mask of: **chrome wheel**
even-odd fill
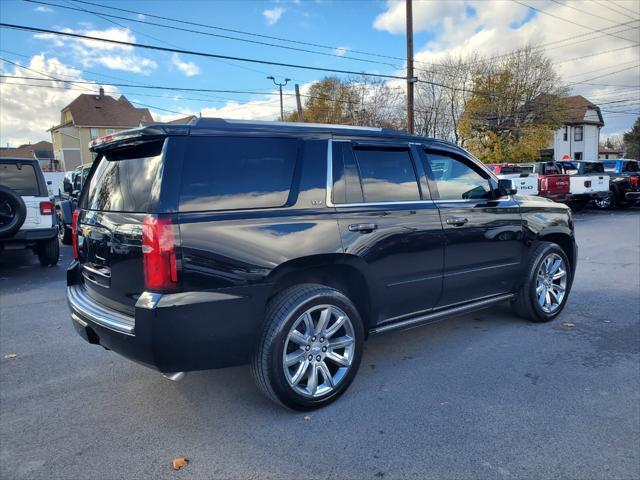
[[[607,209],[611,207],[612,201],[612,194],[610,191],[606,196],[597,198],[594,201],[594,202],[598,208],[603,209]]]
[[[560,307],[565,296],[567,283],[567,273],[565,264],[562,258],[556,253],[549,253],[542,261],[538,269],[536,284],[536,295],[538,303],[542,310],[546,313],[553,313]]]
[[[299,394],[311,398],[323,396],[334,390],[346,376],[353,362],[355,355],[355,337],[353,325],[346,313],[336,306],[328,305],[319,305],[311,308],[298,317],[294,322],[285,340],[282,363],[285,376],[289,385]]]

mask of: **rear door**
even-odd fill
[[[429,195],[423,168],[408,144],[393,145],[342,141],[333,141],[331,150],[333,163],[331,201],[335,207],[345,253],[359,257],[364,263],[374,290],[374,299],[379,308],[378,323],[398,319],[405,315],[428,310],[434,307],[441,293],[444,236],[438,210]]]
[[[512,197],[494,198],[493,190],[495,182],[485,170],[469,158],[460,154],[444,150],[425,148],[422,152],[424,167],[429,179],[430,190],[440,211],[446,239],[442,296],[438,302],[438,308],[512,291],[519,277],[524,254],[523,226],[519,205]]]
[[[160,195],[163,176],[164,147],[171,142],[161,139],[132,146],[107,150],[99,157],[84,186],[80,201],[77,238],[82,279],[88,293],[97,301],[119,310],[130,313],[139,296],[144,290],[144,279],[142,253],[142,227],[146,214],[160,212]]]

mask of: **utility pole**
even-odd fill
[[[418,79],[414,77],[413,62],[413,33],[412,10],[412,0],[406,0],[406,31],[407,53],[407,129],[410,134],[414,134],[414,84]]]
[[[273,76],[269,76],[266,78],[272,80],[275,85],[279,87],[280,101],[280,113],[281,113],[280,117],[281,121],[285,122],[284,121],[283,100],[282,87],[287,85],[287,84],[290,80],[289,78],[285,78],[283,83],[278,83]]]
[[[303,122],[302,108],[301,101],[300,93],[298,84],[295,84],[295,91],[297,107],[297,118],[298,122]]]

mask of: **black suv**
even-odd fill
[[[99,344],[176,379],[187,371],[250,363],[258,387],[271,398],[295,409],[311,409],[330,403],[345,391],[357,372],[366,336],[412,327],[508,301],[519,314],[535,322],[549,321],[559,314],[567,301],[578,257],[569,207],[540,198],[515,196],[510,179],[498,181],[489,170],[462,149],[449,143],[385,129],[199,119],[189,125],[159,125],[123,132],[93,141],[97,158],[81,194],[73,225],[75,258],[68,270],[68,297],[75,329],[90,343]]]

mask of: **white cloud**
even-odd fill
[[[285,9],[281,7],[275,7],[274,9],[268,9],[263,11],[263,15],[265,18],[268,25],[274,25],[281,17],[285,11]]]
[[[146,16],[143,14],[139,13],[137,14],[136,15],[136,19],[141,20],[145,20]]]
[[[340,46],[342,47],[338,47],[333,50],[333,54],[340,56],[343,56],[347,54],[348,52],[348,47],[344,47]]]
[[[188,77],[194,76],[200,74],[200,68],[193,62],[182,61],[177,53],[172,54],[172,63],[183,73]]]
[[[157,64],[154,60],[136,55],[133,46],[99,41],[95,40],[62,37],[53,34],[46,33],[33,35],[36,38],[49,41],[53,47],[65,49],[67,54],[71,48],[71,53],[86,67],[101,65],[114,70],[120,70],[147,75],[157,68]],[[66,27],[60,31],[67,33],[76,33],[88,36],[131,43],[136,43],[136,37],[129,29],[112,27],[102,30],[96,29],[74,30]]]
[[[39,5],[33,10],[37,12],[46,13],[53,12],[53,9],[49,7],[41,5]]]
[[[529,44],[538,45],[570,38],[568,41],[548,46],[546,51],[564,82],[570,83],[638,64],[639,48],[628,48],[603,55],[589,56],[594,53],[625,47],[640,43],[640,32],[635,25],[620,25],[632,19],[593,3],[570,0],[561,4],[546,2],[536,3],[536,7],[548,13],[589,27],[585,28],[529,9],[516,3],[496,0],[468,0],[441,2],[414,2],[414,31],[434,31],[436,36],[425,45],[416,45],[415,62],[416,69],[428,70],[431,62],[436,63],[447,56],[466,56],[476,52],[486,56],[500,55]],[[601,85],[576,84],[572,86],[572,93],[583,95],[606,110],[620,110],[638,112],[638,103],[625,107],[612,107],[601,104],[621,98],[638,98],[638,89],[627,89],[621,92],[619,88],[605,85],[634,85],[640,88],[640,76],[637,68],[592,81]],[[394,34],[405,34],[405,2],[387,1],[385,9],[373,22],[374,28]],[[617,115],[603,110],[605,125],[603,133],[628,129],[636,118],[632,115]],[[629,41],[592,31],[615,26],[613,32]],[[570,62],[563,61],[584,56],[588,57]],[[612,19],[608,23],[594,15]],[[586,38],[594,40],[575,43]],[[580,36],[592,32],[591,36]],[[612,97],[617,92],[620,97]]]
[[[11,78],[3,80],[0,84],[0,144],[15,146],[30,142],[34,143],[41,140],[51,141],[51,136],[47,129],[61,122],[60,110],[82,93],[97,93],[100,85],[73,85],[57,81],[38,81]],[[32,57],[25,66],[39,72],[58,78],[85,81],[80,72],[65,65],[56,58],[47,58],[43,53]],[[0,68],[5,74],[20,77],[34,77],[34,73],[3,63]],[[116,97],[120,94],[115,87],[105,86],[105,93]],[[32,85],[44,85],[57,88],[41,88]]]

